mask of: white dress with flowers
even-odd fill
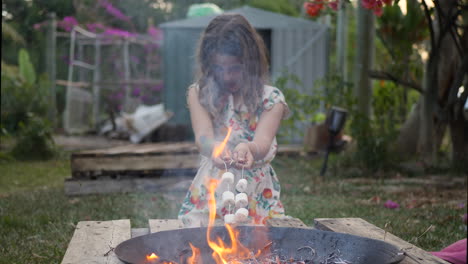
[[[272,143],[268,154],[261,160],[255,161],[253,167],[249,170],[245,169],[242,177],[242,170],[231,168],[227,169],[235,175],[234,186],[229,186],[223,182],[218,185],[215,194],[217,209],[217,218],[223,219],[224,215],[230,213],[234,214],[237,208],[227,208],[223,206],[221,198],[224,191],[228,190],[236,194],[235,185],[239,179],[244,178],[248,181],[247,195],[249,203],[247,208],[249,212],[248,221],[253,224],[264,224],[267,219],[284,216],[284,209],[280,199],[280,185],[277,176],[270,163],[274,158],[277,151],[276,137]],[[225,106],[220,121],[214,123],[215,137],[220,141],[226,136],[228,126],[233,129],[227,146],[232,149],[239,143],[253,140],[258,120],[263,112],[270,110],[276,103],[282,103],[286,110],[282,118],[286,117],[289,111],[283,93],[277,88],[265,85],[262,106],[253,114],[249,113],[244,105],[240,111],[234,110],[232,96],[229,96],[228,102]],[[190,187],[177,217],[182,220],[185,226],[206,226],[208,222],[208,179],[212,178],[220,180],[222,175],[226,170],[215,167],[209,157],[201,156],[200,167]]]

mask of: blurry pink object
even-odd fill
[[[384,203],[384,207],[391,209],[395,209],[400,207],[401,206],[397,203],[393,201],[389,200],[388,200]]]
[[[434,252],[429,252],[433,255],[450,262],[454,264],[466,264],[467,262],[467,240],[466,238],[464,239],[456,242],[441,250],[442,251]]]
[[[108,1],[102,0],[101,2],[100,0],[100,5],[105,8],[108,13],[121,20],[128,21],[130,21],[130,18],[122,13],[120,10],[115,7],[110,3]]]
[[[58,27],[64,29],[62,30],[68,31],[68,32],[72,30],[75,25],[78,25],[78,22],[76,18],[72,16],[67,16],[62,19],[64,20],[59,21],[57,24]]]

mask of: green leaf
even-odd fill
[[[36,79],[36,74],[33,66],[30,60],[28,52],[24,49],[21,49],[19,52],[18,62],[19,66],[20,74],[23,77],[27,83],[31,85],[35,83]]]

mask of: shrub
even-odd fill
[[[19,53],[18,60],[19,66],[9,65],[2,63],[1,78],[1,127],[14,134],[18,129],[21,122],[25,123],[28,118],[28,113],[33,113],[37,116],[45,118],[48,108],[47,102],[49,81],[45,74],[41,75],[37,78],[33,67],[30,61],[27,51],[22,49]]]
[[[46,160],[54,157],[56,150],[55,144],[52,137],[52,127],[48,120],[39,117],[29,112],[26,123],[20,122],[19,127],[19,132],[17,136],[16,143],[11,152],[13,157],[19,160]]]

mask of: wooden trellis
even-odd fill
[[[119,87],[123,87],[124,93],[121,111],[132,112],[140,103],[131,96],[131,86],[149,86],[161,84],[160,73],[155,73],[145,69],[143,78],[138,78],[131,72],[140,72],[140,70],[132,69],[137,67],[132,64],[131,45],[140,46],[150,44],[160,46],[160,41],[149,36],[136,34],[129,37],[118,37],[90,32],[76,25],[70,33],[56,33],[60,37],[69,37],[70,43],[67,80],[56,80],[55,83],[66,87],[65,108],[63,116],[64,129],[68,133],[81,133],[96,129],[103,119],[103,89],[114,90]],[[103,70],[110,63],[119,63],[123,69],[120,77],[106,78]],[[110,62],[104,62],[102,58],[108,58],[109,54],[104,53],[106,49],[116,48],[121,48],[116,52],[120,55]],[[148,69],[150,62],[145,61]]]

